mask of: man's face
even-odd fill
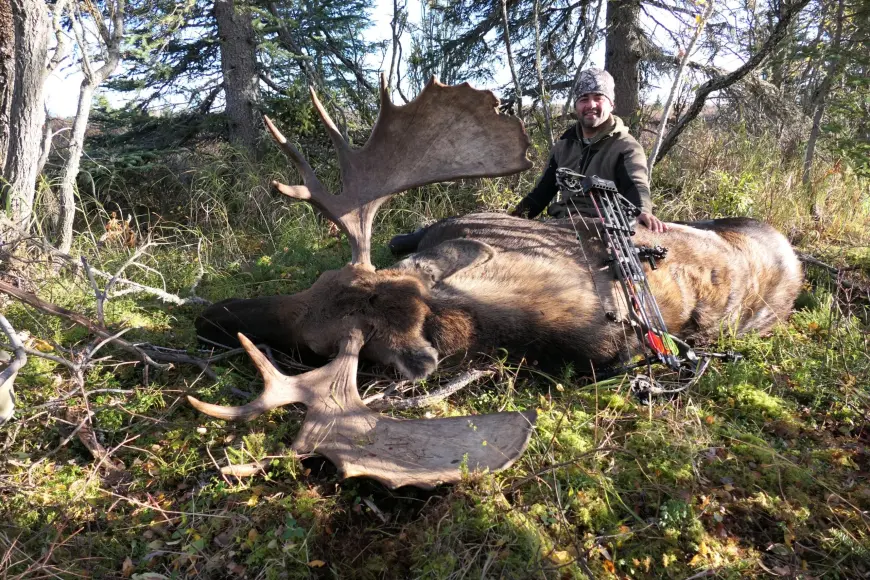
[[[598,93],[588,93],[581,96],[575,103],[575,110],[582,127],[589,129],[596,129],[609,119],[613,110],[613,105],[608,97]]]

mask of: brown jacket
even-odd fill
[[[601,178],[613,181],[622,195],[646,212],[652,212],[646,161],[643,149],[619,117],[613,116],[612,126],[591,140],[584,140],[579,125],[575,124],[566,131],[552,148],[548,166],[533,191],[524,198],[511,214],[532,217],[538,216],[557,193],[556,169],[566,167],[585,175],[596,175]],[[565,204],[557,200],[548,210],[549,215],[564,215]],[[578,206],[580,213],[594,215],[590,207]]]

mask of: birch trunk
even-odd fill
[[[64,253],[69,253],[72,244],[74,219],[76,206],[75,199],[76,190],[75,183],[80,167],[81,157],[83,153],[85,136],[95,87],[86,79],[81,82],[78,105],[72,128],[69,146],[67,152],[67,159],[62,172],[60,194],[60,210],[61,214],[60,237],[58,243],[58,250]]]
[[[81,84],[76,115],[74,121],[66,163],[62,171],[60,190],[61,219],[58,249],[64,253],[69,253],[72,245],[75,208],[76,181],[84,148],[85,136],[95,90],[115,71],[120,61],[120,47],[124,31],[123,19],[125,7],[123,0],[108,3],[107,7],[112,27],[108,27],[99,13],[93,12],[94,21],[104,44],[102,51],[105,55],[105,61],[99,69],[93,69],[85,44],[84,26],[79,13],[75,15],[81,28],[76,35],[82,54],[82,64],[84,78]]]
[[[667,123],[674,101],[679,92],[682,82],[682,78],[685,71],[686,65],[707,21],[711,16],[714,4],[712,0],[707,0],[707,5],[703,14],[698,21],[692,37],[681,58],[677,69],[672,87],[665,104],[657,131],[652,150],[648,158],[648,174],[652,175],[652,170],[664,136]]]

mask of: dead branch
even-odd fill
[[[10,363],[0,374],[0,424],[4,423],[11,418],[14,411],[14,398],[13,385],[18,372],[27,363],[27,356],[22,341],[6,318],[0,313],[0,328],[8,337],[13,348],[14,358]]]
[[[406,399],[398,398],[386,398],[371,400],[367,405],[370,409],[377,410],[391,409],[402,410],[421,408],[434,405],[469,385],[483,378],[492,376],[495,371],[483,370],[470,370],[451,381],[446,385],[428,394]]]
[[[101,338],[107,340],[119,348],[135,355],[140,361],[149,366],[160,369],[168,369],[172,363],[187,364],[192,364],[202,368],[208,365],[209,359],[199,359],[182,353],[140,347],[121,338],[111,331],[80,314],[42,300],[36,296],[0,280],[0,291],[10,295],[40,311],[69,320],[88,329],[92,333]]]
[[[46,253],[55,264],[62,265],[68,265],[76,269],[81,267],[79,260],[68,254],[60,251],[53,247],[49,242],[21,231],[17,226],[5,217],[0,216],[0,245],[5,253],[9,253],[18,244],[25,244]],[[123,285],[127,287],[124,291],[117,294],[140,293],[150,294],[165,302],[181,306],[191,304],[199,304],[210,305],[211,302],[195,295],[185,299],[161,289],[148,286],[119,276],[131,264],[125,264],[117,274],[113,275],[90,266],[91,273],[96,277],[110,281],[115,278],[115,284]]]
[[[690,122],[694,120],[702,110],[709,95],[714,92],[725,89],[736,83],[758,67],[761,63],[785,36],[791,23],[808,3],[809,0],[796,0],[782,7],[781,16],[763,45],[741,66],[729,74],[712,78],[698,88],[693,103],[667,134],[662,142],[661,147],[654,162],[659,162],[669,151]]]
[[[847,289],[854,289],[863,292],[870,293],[870,286],[863,284],[858,281],[847,279],[846,273],[857,268],[851,267],[839,268],[824,262],[806,253],[795,251],[795,253],[802,262],[819,268],[827,273],[831,279],[835,281],[841,287]]]

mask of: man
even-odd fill
[[[575,109],[579,122],[567,130],[552,148],[549,163],[533,191],[524,198],[510,214],[532,218],[540,214],[557,194],[556,169],[566,167],[585,175],[595,175],[603,179],[614,181],[620,193],[642,210],[637,221],[655,232],[667,232],[667,226],[652,214],[646,160],[642,147],[630,134],[621,119],[612,114],[615,95],[613,77],[603,69],[591,68],[581,72],[575,90]],[[564,200],[549,205],[548,214],[554,216],[565,216],[569,210]],[[570,209],[584,215],[595,216],[593,207],[573,200]]]

